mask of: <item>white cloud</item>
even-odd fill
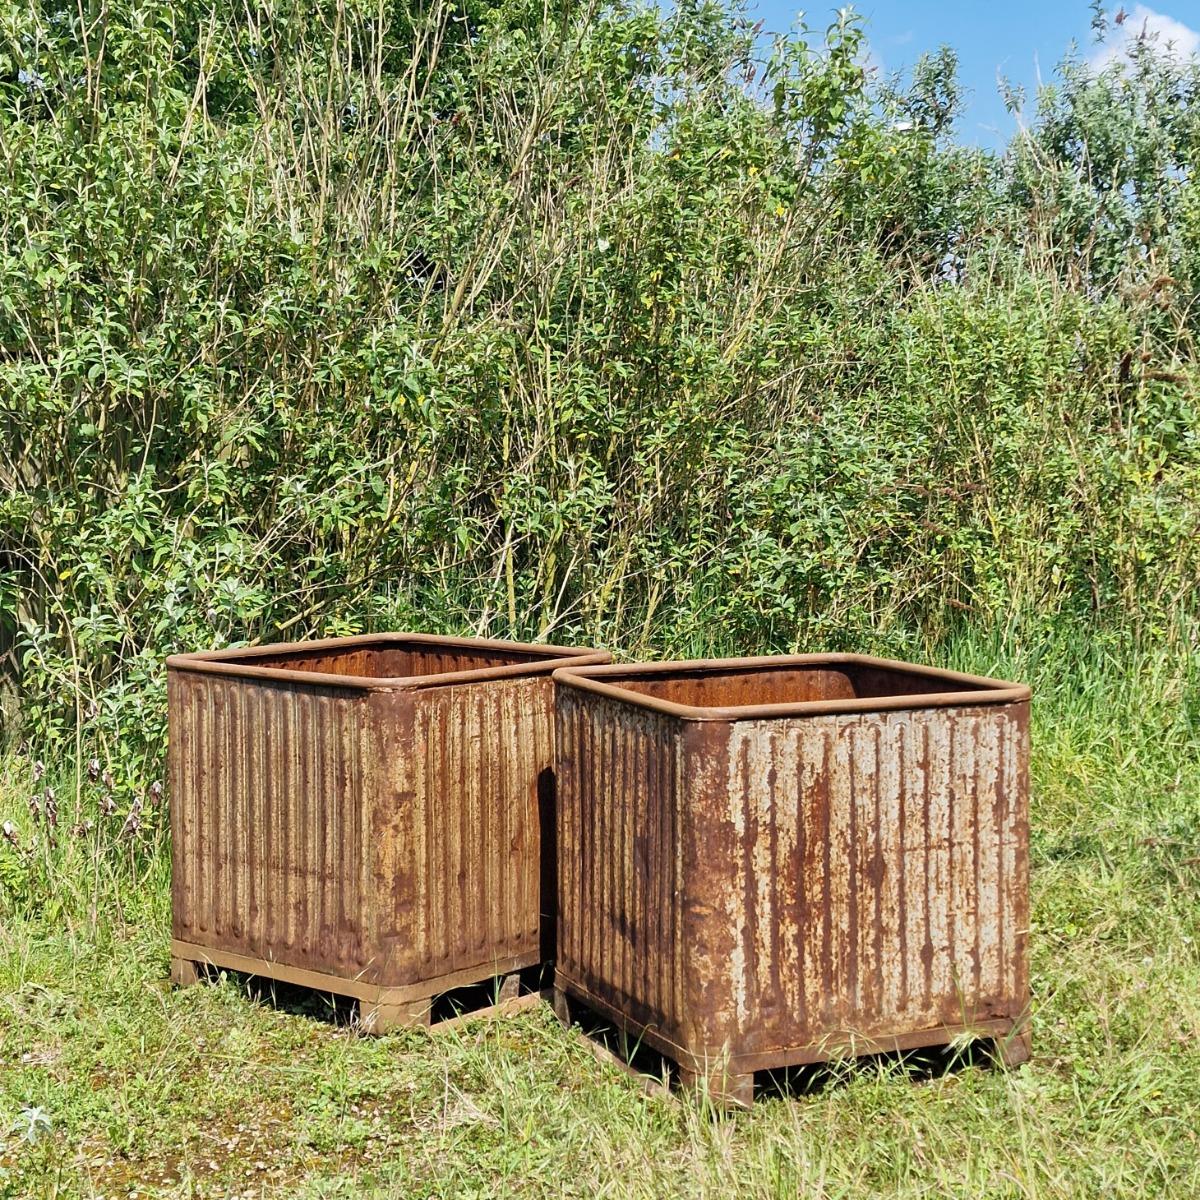
[[[1137,41],[1144,38],[1150,42],[1158,52],[1179,59],[1185,59],[1200,53],[1200,33],[1170,16],[1157,12],[1139,3],[1130,10],[1125,10],[1125,17],[1121,24],[1116,24],[1117,12],[1109,13],[1109,31],[1106,40],[1090,58],[1092,67],[1102,68],[1115,61],[1127,59],[1131,48]]]

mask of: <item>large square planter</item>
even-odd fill
[[[606,653],[474,639],[390,633],[169,657],[169,777],[173,856],[173,973],[182,984],[195,978],[195,964],[207,963],[356,997],[367,1029],[426,1021],[431,996],[542,961],[543,909],[554,899],[540,868],[541,825],[552,817],[553,669],[609,660]]]
[[[1009,1063],[1028,1057],[1027,783],[1029,691],[1025,686],[856,655],[806,655],[702,662],[588,667],[557,672],[558,912],[557,1002],[582,1002],[676,1061],[683,1079],[737,1102],[752,1097],[753,1072],[840,1056],[944,1044],[964,1036],[994,1038]]]

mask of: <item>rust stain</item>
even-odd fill
[[[603,653],[478,640],[382,635],[168,659],[169,765],[173,843],[173,935],[177,943],[254,961],[268,974],[309,973],[336,991],[341,980],[357,996],[366,987],[408,988],[454,977],[456,984],[541,960],[541,830],[544,775],[553,769],[553,668],[608,660]]]
[[[727,1076],[826,1057],[849,1046],[869,1049],[943,1043],[967,1028],[992,1036],[1016,1033],[1014,1060],[1027,1050],[1027,838],[1028,690],[1018,685],[854,656],[795,656],[790,658],[563,670],[558,673],[560,916],[556,986],[609,1014],[694,1072],[720,1061]]]

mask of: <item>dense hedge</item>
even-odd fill
[[[1170,637],[1187,618],[1200,566],[1200,450],[1195,339],[1200,323],[1200,70],[1146,46],[1101,74],[1068,60],[1026,132],[999,155],[954,142],[958,90],[949,51],[925,60],[905,85],[863,76],[861,31],[853,20],[770,44],[726,3],[682,3],[672,12],[628,6],[444,5],[285,2],[236,6],[118,0],[81,7],[5,6],[0,27],[0,650],[33,755],[64,747],[102,758],[124,803],[156,773],[163,721],[160,659],[174,649],[402,626],[594,642],[641,653],[863,646],[926,650],[960,620],[1086,623],[1133,639]]]

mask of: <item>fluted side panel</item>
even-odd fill
[[[560,972],[597,997],[674,1041],[682,1036],[685,955],[680,808],[683,751],[678,720],[563,687],[558,693],[558,865],[559,907],[558,965]]]
[[[389,974],[402,973],[406,979],[425,979],[518,958],[536,962],[540,945],[541,890],[539,801],[550,802],[553,749],[553,681],[546,676],[439,688],[413,693],[414,713],[410,748],[405,749],[403,801],[412,811],[403,833],[408,868],[392,899]]]
[[[180,940],[299,967],[336,974],[357,974],[372,957],[366,941],[370,881],[366,851],[371,799],[363,793],[374,752],[364,694],[344,690],[169,671],[170,710],[169,771],[173,837],[174,935]]]
[[[845,1033],[876,1037],[1018,1015],[1025,1002],[1026,875],[1024,790],[1025,730],[1015,705],[732,723],[729,737],[726,812],[718,816],[712,846],[734,846],[718,919],[729,922],[730,991],[713,1027],[727,1032],[739,1053],[762,1053]]]

